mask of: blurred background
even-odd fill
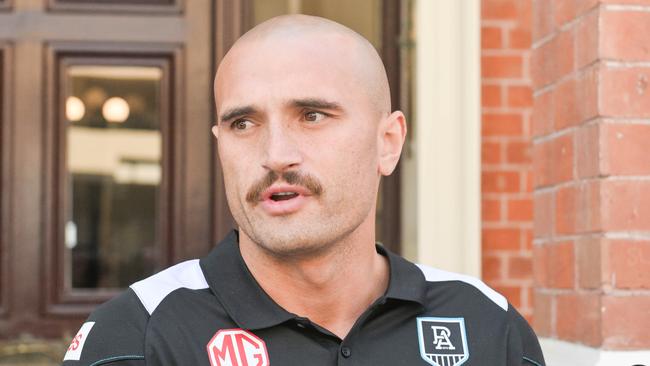
[[[414,261],[482,278],[517,307],[540,335],[549,365],[600,365],[650,362],[650,111],[650,0],[0,0],[0,365],[54,365],[60,362],[69,342],[89,312],[136,281],[180,261],[205,255],[233,226],[224,195],[215,145],[210,129],[215,119],[212,82],[218,63],[238,36],[262,21],[281,14],[301,13],[327,17],[356,30],[373,44],[384,61],[391,86],[392,107],[406,112],[409,134],[398,171],[382,181],[377,214],[377,239],[390,249]]]

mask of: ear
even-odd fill
[[[212,132],[216,139],[217,138],[218,140],[219,134],[219,127],[216,123],[211,129]]]
[[[378,169],[380,174],[386,176],[390,175],[394,170],[399,160],[407,131],[406,122],[405,117],[401,111],[395,111],[380,122],[378,133],[378,144],[379,162]]]

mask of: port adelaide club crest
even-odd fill
[[[463,318],[418,317],[417,320],[419,344],[420,353],[423,360],[429,364],[435,366],[458,366],[463,364],[469,359],[469,352],[467,344],[464,320]]]

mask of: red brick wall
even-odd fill
[[[531,321],[533,311],[532,289],[533,285],[532,266],[532,252],[533,210],[530,142],[531,136],[532,90],[530,70],[531,24],[531,0],[482,0],[482,167],[482,276],[487,283],[501,293]]]
[[[539,335],[611,349],[650,348],[650,169],[650,0],[533,0],[533,55],[531,67],[534,90],[533,124],[534,218],[535,325]]]

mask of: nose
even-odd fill
[[[299,148],[297,139],[293,135],[289,127],[281,123],[268,123],[265,145],[265,156],[263,160],[263,167],[276,172],[281,172],[299,165],[302,161],[302,155]]]

